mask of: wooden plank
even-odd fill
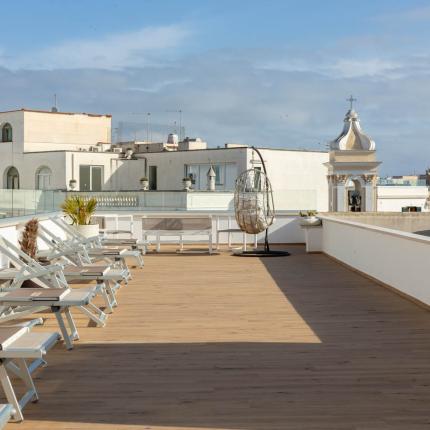
[[[258,259],[234,257],[225,252],[218,255],[179,255],[168,253],[146,255],[144,270],[133,270],[134,279],[118,293],[119,306],[110,317],[105,328],[88,327],[88,321],[80,313],[74,312],[81,337],[74,350],[69,352],[60,345],[48,354],[49,366],[38,373],[35,381],[41,401],[24,409],[25,420],[19,429],[155,429],[159,430],[186,429],[302,430],[331,429],[429,429],[430,377],[429,313],[321,254],[306,255],[302,246],[288,246],[291,256],[287,258]],[[53,316],[47,313],[47,324],[39,330],[58,330]],[[9,423],[7,429],[17,426]]]

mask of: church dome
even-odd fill
[[[371,151],[375,150],[375,143],[369,136],[365,134],[361,128],[359,118],[357,112],[351,108],[346,114],[344,121],[344,128],[338,137],[330,143],[330,150],[362,150]]]

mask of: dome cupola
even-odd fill
[[[360,150],[369,151],[375,151],[375,142],[367,135],[362,130],[357,112],[352,107],[352,103],[355,99],[351,97],[349,100],[351,103],[351,107],[347,112],[344,119],[344,126],[342,131],[338,137],[330,143],[330,149],[343,151],[345,150],[362,151]]]

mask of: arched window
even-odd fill
[[[50,168],[45,166],[43,166],[36,170],[36,189],[41,190],[51,189],[51,184],[52,172]]]
[[[8,123],[6,123],[2,128],[2,142],[12,142],[12,126]]]
[[[19,175],[18,171],[15,167],[11,166],[7,171],[6,176],[6,188],[9,189],[19,189]]]

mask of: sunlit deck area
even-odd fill
[[[35,378],[40,397],[39,403],[26,406],[24,423],[7,425],[6,429],[155,429],[159,430],[186,429],[300,430],[339,429],[381,430],[386,429],[428,429],[430,425],[430,313],[422,308],[331,259],[324,254],[306,254],[303,247],[288,245],[291,256],[287,258],[239,258],[222,251],[219,255],[162,253],[146,255],[144,270],[133,270],[134,279],[118,293],[119,305],[104,328],[89,327],[87,318],[75,312],[81,338],[72,351],[66,351],[60,343],[47,356],[48,368],[39,371]],[[41,330],[58,331],[53,315],[47,314],[47,322]]]

